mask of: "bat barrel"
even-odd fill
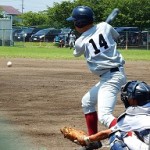
[[[116,17],[119,13],[121,11],[117,8],[115,8],[107,18],[105,22],[106,22],[110,24]]]

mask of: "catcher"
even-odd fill
[[[71,135],[71,129],[69,133],[65,129],[68,127],[61,129],[61,131],[65,137],[72,140],[74,142],[83,146],[88,146],[94,142],[95,141],[100,141],[109,138],[110,148],[112,150],[148,150],[150,142],[150,86],[144,82],[138,81],[129,81],[128,83],[123,86],[122,85],[121,95],[121,99],[124,105],[125,105],[126,111],[118,118],[117,123],[115,126],[109,129],[104,130],[92,135],[88,136],[83,132],[82,134],[81,130],[78,134],[78,131],[74,129],[73,133]]]

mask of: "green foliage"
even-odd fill
[[[0,9],[0,18],[3,18],[1,6]]]
[[[35,13],[30,11],[30,12],[25,13],[20,16],[20,18],[22,18],[24,26],[31,26],[42,25],[46,25],[47,21],[48,17],[47,19],[47,14],[44,12]]]
[[[119,16],[117,22],[116,20],[116,25],[119,24],[119,26],[136,26],[140,28],[141,29],[148,28],[150,23],[150,18],[149,20],[150,12],[150,1],[148,0],[127,0],[121,1],[123,0],[117,0],[117,4],[116,7],[118,7],[121,11],[121,12]]]
[[[58,3],[54,3],[54,7],[53,8],[49,8],[47,12],[48,18],[48,22],[50,25],[51,26],[58,28],[68,27],[71,25],[66,21],[66,17],[67,19],[69,15],[70,17],[72,9],[74,8],[73,3],[72,3],[68,1],[64,1],[60,4]]]
[[[105,21],[107,17],[115,7],[119,8],[121,12],[120,13],[114,21],[113,20],[112,26],[136,26],[140,28],[141,29],[149,28],[150,20],[149,18],[150,14],[150,1],[148,0],[87,0],[75,0],[73,1],[63,1],[60,3],[54,3],[54,7],[48,7],[45,11],[37,13],[29,12],[25,13],[20,17],[23,19],[23,23],[25,26],[46,25],[57,28],[69,27],[74,28],[72,23],[66,21],[66,19],[70,16],[73,9],[74,8],[79,5],[83,5],[90,6],[93,10],[95,14],[95,23],[102,22],[100,21]]]
[[[101,9],[98,10],[102,11],[101,17],[104,21],[111,12],[114,8],[118,8],[120,9],[120,13],[117,17],[113,22],[112,25],[115,26],[135,26],[141,28],[139,29],[149,28],[150,20],[149,18],[150,14],[150,1],[148,0],[113,0],[99,0],[99,5],[101,5]],[[100,6],[95,5],[97,6],[93,8],[95,9]],[[97,11],[96,16],[98,16],[98,12]],[[100,20],[97,21],[98,24],[98,21],[102,21]]]
[[[0,14],[0,18],[3,18],[3,15]]]
[[[2,12],[0,7],[0,18],[3,18]]]

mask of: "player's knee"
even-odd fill
[[[98,115],[98,119],[100,123],[107,127],[109,127],[112,121],[113,119],[114,121],[114,116],[113,115],[109,113],[105,113],[99,112]]]
[[[82,105],[83,109],[85,107],[90,107],[95,106],[95,105],[89,94],[90,93],[86,93],[82,98]]]
[[[82,98],[82,101],[81,101],[83,109],[85,107],[87,107],[87,103],[88,97],[86,93]]]
[[[96,111],[95,108],[95,103],[92,103],[94,102],[90,99],[89,94],[86,93],[83,97],[81,102],[82,104],[82,108],[84,113],[86,114],[91,112],[95,112]]]
[[[105,125],[105,118],[104,120],[105,116],[104,118],[105,115],[103,114],[98,114],[98,119],[101,124]]]

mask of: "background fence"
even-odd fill
[[[135,32],[129,31],[131,32],[120,32],[120,37],[117,42],[118,48],[123,49],[129,49],[133,48],[140,49],[145,49],[150,50],[150,31]],[[25,41],[25,35],[24,33],[23,38],[17,37],[17,33],[14,33],[12,29],[0,29],[0,46],[25,46],[25,43],[28,41]],[[31,42],[27,45],[34,46],[48,46],[49,42],[43,41],[45,42]]]
[[[13,46],[14,44],[13,45],[12,33],[12,29],[0,29],[0,46]]]
[[[150,48],[150,33],[149,31],[135,32],[129,31],[131,32],[120,32],[120,37],[118,41],[117,40],[118,47],[125,49],[134,48],[143,48],[149,50]]]
[[[0,45],[12,45],[12,40],[13,42],[12,37],[12,18],[0,18]]]

